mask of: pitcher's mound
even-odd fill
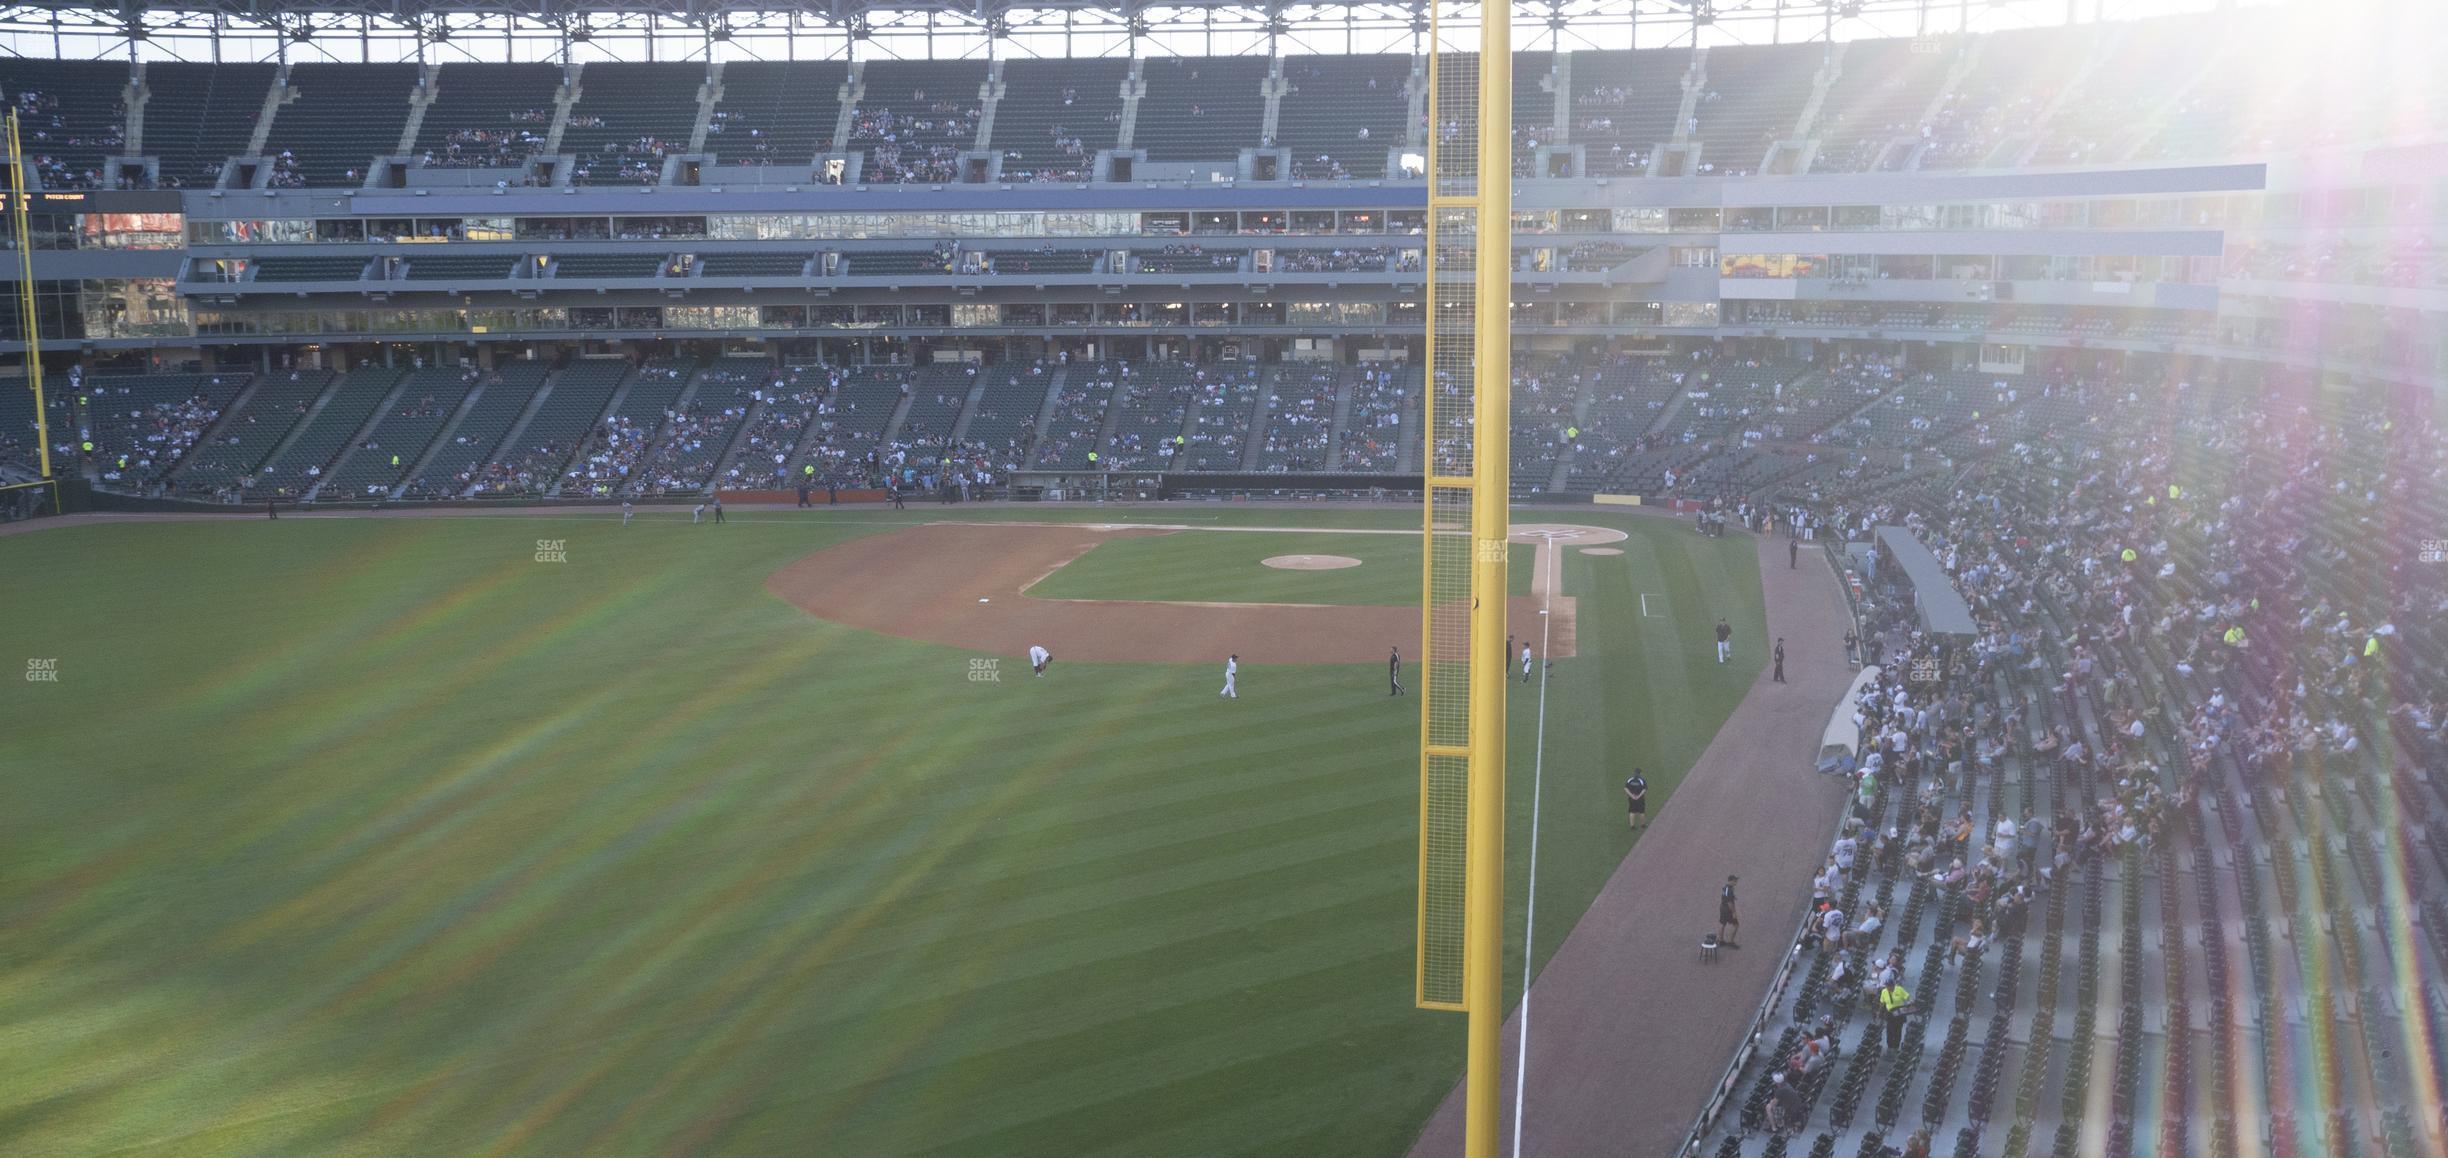
[[[1316,555],[1294,554],[1269,557],[1261,561],[1262,565],[1270,568],[1292,570],[1330,570],[1356,567],[1362,564],[1361,559],[1336,555]]]

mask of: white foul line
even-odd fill
[[[1548,675],[1552,661],[1547,659],[1550,634],[1552,600],[1556,589],[1562,585],[1559,572],[1545,594],[1547,606],[1542,608],[1541,662],[1536,737],[1534,743],[1534,781],[1525,919],[1524,972],[1520,1009],[1512,1140],[1512,1158],[1520,1158],[1523,1126],[1530,1019],[1530,988],[1535,969],[1534,944],[1535,894],[1540,810],[1543,784],[1543,741]],[[1550,555],[1556,550],[1556,541],[1550,537],[1545,546]]]

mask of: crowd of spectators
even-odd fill
[[[2323,842],[2360,838],[2335,798],[2420,792],[2389,772],[2448,759],[2441,696],[2448,576],[2435,547],[2368,534],[2369,517],[2383,511],[2438,513],[2448,504],[2448,446],[2427,409],[2376,393],[2338,394],[2257,370],[2207,384],[2127,366],[2131,379],[2069,383],[2089,403],[1942,484],[1900,487],[1877,480],[1794,507],[1735,503],[1745,520],[1865,541],[1872,526],[1903,525],[1927,545],[1974,613],[1972,637],[1926,634],[1912,593],[1886,571],[1864,591],[1860,652],[1884,671],[1856,708],[1863,743],[1854,808],[1812,889],[1815,915],[1805,933],[1808,977],[1833,997],[1829,1014],[1800,1013],[1753,1080],[1767,1126],[1804,1129],[1828,1084],[1806,1042],[1827,1038],[1860,1007],[1892,1025],[1885,1048],[1988,1016],[1995,1027],[2015,1012],[2015,966],[2033,946],[2046,963],[2077,947],[2063,931],[2069,893],[2098,913],[2103,882],[2138,889],[2141,868],[2188,850],[2196,869],[2320,889],[2322,910],[2339,914],[2339,965],[2347,991],[2409,943],[2370,959],[2350,942],[2420,937],[2347,921],[2356,897],[2376,905],[2374,877],[2325,870]],[[2211,1002],[2275,1000],[2285,980],[2256,959],[2254,982],[2209,988]],[[1906,918],[1863,929],[1844,913],[1877,914],[1896,889],[1910,892]],[[2215,911],[2203,936],[2163,937],[2161,952],[2197,953],[2218,939]],[[1872,998],[1899,980],[1908,991],[1891,1017]],[[2185,1024],[2183,987],[2168,986],[2164,1017]],[[1907,1052],[1943,1097],[1944,1049],[1935,1065]],[[2054,965],[2047,966],[2037,1016],[2053,1013]],[[1852,1115],[1842,1087],[1830,1114],[1839,1125]],[[2030,914],[2050,913],[2036,941]],[[1924,942],[1922,911],[1939,914]],[[2141,1029],[2118,1023],[2120,1046]],[[2329,808],[2293,804],[2326,794]]]
[[[1235,470],[1241,467],[1257,392],[1260,388],[1258,367],[1243,365],[1203,367],[1193,403],[1193,414],[1188,440],[1189,470]]]
[[[1165,469],[1183,448],[1182,434],[1191,398],[1196,389],[1196,371],[1173,363],[1138,368],[1125,361],[1097,367],[1096,372],[1115,393],[1116,404],[1123,407],[1101,457],[1100,466],[1110,470]]]
[[[99,478],[112,484],[143,485],[158,479],[177,464],[221,415],[210,394],[200,392],[178,401],[157,401],[147,405],[130,405],[129,390],[95,382],[85,401],[87,429],[81,436],[95,441],[106,452],[94,465]]]
[[[649,134],[625,140],[605,142],[598,151],[578,157],[572,174],[573,180],[582,183],[650,184],[659,179],[664,157],[675,148],[685,147],[685,141],[676,145]],[[600,124],[600,118],[587,118],[592,124]],[[571,123],[575,124],[581,119],[573,114]]]
[[[32,89],[19,89],[13,93],[9,101],[18,118],[28,164],[34,169],[45,189],[98,189],[108,185],[120,188],[130,187],[126,181],[106,182],[101,169],[75,170],[55,155],[52,150],[93,150],[109,156],[124,147],[124,130],[116,121],[102,131],[82,134],[69,126],[57,96]]]
[[[1275,251],[1276,272],[1295,273],[1372,272],[1385,271],[1392,250],[1381,247],[1365,247],[1345,248],[1340,246],[1331,248],[1288,248]]]
[[[827,407],[839,383],[821,366],[791,365],[775,371],[760,392],[764,406],[739,434],[741,449],[733,462],[721,471],[720,485],[736,489],[759,489],[796,485],[801,479],[791,478],[791,460],[807,431],[829,413]]]
[[[1096,451],[1105,409],[1111,398],[1115,382],[1110,378],[1087,372],[1084,366],[1073,370],[1056,393],[1048,424],[1036,442],[1035,459],[1038,466],[1083,465]]]
[[[928,101],[922,89],[912,96],[921,111],[901,114],[888,107],[860,107],[854,113],[851,141],[867,150],[868,162],[859,175],[862,182],[882,184],[905,183],[940,184],[958,181],[958,154],[973,148],[981,110],[976,105],[944,100]]]
[[[1140,272],[1182,273],[1193,272],[1226,272],[1239,270],[1245,250],[1208,250],[1198,244],[1168,244],[1152,252],[1142,250],[1134,256]]]
[[[1363,362],[1354,368],[1353,401],[1349,420],[1341,432],[1339,469],[1350,471],[1390,471],[1397,468],[1406,436],[1419,417],[1414,410],[1412,383],[1416,381],[1416,372],[1407,367],[1384,363]]]
[[[426,149],[419,158],[421,166],[427,168],[509,168],[517,166],[546,143],[553,116],[552,110],[530,108],[512,115],[510,128],[455,127],[445,136],[441,150]],[[573,114],[572,123],[578,123],[580,118]]]
[[[1305,365],[1286,365],[1275,368],[1268,390],[1267,423],[1260,437],[1258,465],[1269,472],[1324,470],[1331,443],[1330,429],[1341,377],[1340,367],[1330,362]]]
[[[644,454],[654,435],[653,425],[636,423],[629,416],[616,414],[605,417],[599,424],[589,451],[567,468],[560,487],[563,495],[609,496],[627,488],[632,470]]]

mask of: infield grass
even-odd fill
[[[1417,604],[1421,597],[1423,551],[1416,527],[1408,533],[1203,531],[1121,537],[1106,541],[1029,589],[1030,596],[1049,599],[1113,599],[1221,602],[1339,604]],[[1282,555],[1330,555],[1361,560],[1359,566],[1325,570],[1301,570],[1267,567],[1262,560]],[[1532,547],[1518,543],[1512,547],[1511,594],[1530,595]]]
[[[15,1154],[633,1154],[1058,1155],[1400,1154],[1459,1071],[1462,1019],[1411,1008],[1417,705],[1387,698],[1377,666],[1245,667],[1239,702],[1217,701],[1209,668],[1069,663],[1044,680],[1006,659],[996,681],[972,681],[971,655],[819,623],[761,590],[765,574],[807,551],[934,512],[903,516],[740,514],[719,528],[652,511],[626,532],[605,517],[315,520],[74,528],[0,539],[9,576],[0,657],[57,659],[58,681],[0,687],[0,1152]],[[1758,667],[1714,664],[1707,630],[1720,612],[1757,640],[1761,624],[1751,542],[1700,540],[1681,524],[1577,513],[1633,532],[1623,557],[1565,555],[1567,591],[1580,597],[1579,658],[1555,662],[1547,722],[1538,958],[1544,960],[1626,850],[1619,783],[1638,760],[1665,801]],[[1517,991],[1536,685],[1514,691],[1508,999]],[[1318,524],[1416,527],[1417,512],[1328,512]],[[567,563],[536,562],[537,538],[566,540]],[[1219,512],[1281,526],[1301,513]],[[1672,614],[1641,618],[1639,592]]]

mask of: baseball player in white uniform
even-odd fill
[[[1031,645],[1028,650],[1028,654],[1035,676],[1042,677],[1050,663],[1050,653],[1041,645]]]
[[[1524,644],[1520,653],[1520,658],[1522,682],[1528,683],[1532,669],[1533,653],[1529,645]]]
[[[629,526],[634,513],[633,504],[625,499],[622,504],[622,520],[624,528]]]
[[[1225,698],[1238,698],[1235,683],[1237,672],[1237,653],[1228,656],[1225,673],[1224,685],[1219,695]]]

